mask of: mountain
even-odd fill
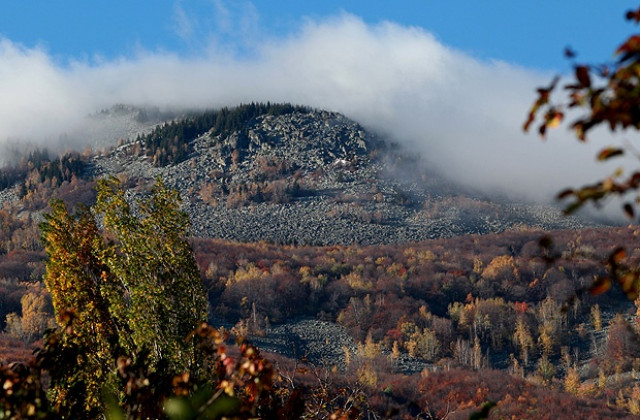
[[[210,305],[209,322],[251,340],[280,367],[283,374],[316,373],[301,379],[316,383],[324,367],[332,388],[351,389],[363,386],[362,397],[372,405],[385,418],[434,413],[443,418],[450,411],[466,419],[486,401],[498,402],[492,413],[499,417],[543,418],[551,411],[567,418],[623,418],[637,409],[636,364],[639,356],[636,309],[619,288],[600,295],[589,293],[595,278],[608,279],[603,261],[611,261],[612,244],[625,244],[630,262],[640,259],[639,234],[632,228],[582,229],[591,223],[563,216],[554,208],[489,197],[449,181],[424,164],[425,159],[338,113],[285,104],[251,104],[212,112],[163,114],[120,105],[95,116],[110,126],[110,146],[101,151],[67,152],[57,156],[42,149],[33,150],[0,171],[0,328],[0,364],[29,358],[31,342],[41,336],[52,315],[42,277],[46,258],[37,224],[51,197],[61,198],[70,206],[95,202],[95,178],[113,175],[121,180],[131,199],[145,195],[158,177],[179,190],[192,223],[191,242]],[[331,245],[322,247],[296,246],[306,244]],[[543,233],[538,229],[565,229]]]
[[[117,175],[141,192],[159,176],[181,192],[185,211],[191,216],[193,235],[251,242],[262,240],[275,243],[324,245],[333,244],[374,244],[407,242],[472,233],[482,234],[518,228],[553,229],[582,227],[585,223],[573,218],[565,218],[555,209],[537,205],[489,200],[476,193],[466,191],[424,168],[419,157],[370,131],[340,113],[283,105],[251,105],[199,114],[165,123],[149,133],[131,140],[108,152],[90,157],[86,177]]]

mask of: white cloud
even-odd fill
[[[218,29],[219,30],[226,33],[231,31],[234,25],[234,21],[233,21],[231,16],[231,12],[223,0],[212,0],[212,4],[216,13],[214,14]]]
[[[283,101],[340,111],[369,127],[389,134],[396,140],[420,149],[426,163],[469,185],[548,199],[561,187],[593,180],[603,173],[603,167],[591,163],[598,147],[579,145],[565,131],[556,131],[544,145],[533,135],[524,135],[520,128],[537,86],[548,83],[550,75],[536,73],[501,62],[482,62],[444,46],[429,33],[419,28],[401,26],[388,22],[370,26],[355,16],[345,14],[323,21],[309,21],[297,32],[286,38],[265,39],[252,47],[257,54],[242,58],[221,52],[224,48],[213,46],[201,57],[186,57],[165,53],[143,52],[134,57],[96,63],[79,62],[60,66],[43,49],[23,47],[5,39],[0,42],[0,139],[21,138],[48,141],[73,128],[84,115],[117,103],[171,107],[218,107],[253,101]],[[186,20],[181,30],[188,35],[189,27]],[[227,10],[222,2],[214,2],[221,11]],[[224,12],[217,24],[225,23]],[[246,22],[256,22],[255,15]]]
[[[188,43],[190,42],[195,32],[194,26],[197,24],[194,21],[187,13],[184,8],[182,4],[183,2],[181,0],[174,2],[173,27],[175,32],[180,38]]]

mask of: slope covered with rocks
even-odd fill
[[[513,203],[496,203],[458,192],[440,178],[425,171],[415,157],[410,158],[395,145],[391,145],[353,121],[338,113],[297,108],[291,112],[275,115],[268,112],[235,123],[236,129],[220,130],[210,127],[191,139],[182,140],[189,153],[178,161],[161,166],[154,162],[142,139],[125,144],[110,152],[92,157],[89,167],[92,176],[116,175],[136,186],[140,192],[158,176],[182,193],[184,208],[192,219],[192,231],[195,236],[220,238],[238,241],[260,241],[296,244],[374,244],[408,242],[463,234],[497,232],[523,226],[548,229],[580,227],[578,220],[562,217],[556,209]]]

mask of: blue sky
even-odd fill
[[[0,24],[0,142],[64,143],[64,147],[82,147],[87,138],[87,115],[118,103],[184,109],[215,108],[253,101],[290,102],[339,112],[420,152],[425,164],[471,186],[539,199],[549,199],[562,186],[579,184],[611,173],[611,167],[587,164],[611,137],[605,134],[586,145],[578,145],[567,130],[555,130],[546,144],[520,130],[537,86],[548,84],[554,74],[571,70],[562,53],[567,45],[578,51],[580,60],[600,62],[611,59],[612,50],[636,28],[623,20],[624,12],[634,6],[633,2],[577,1],[452,0],[372,1],[297,0],[293,1],[169,0],[3,1]]]
[[[465,1],[455,0],[411,0],[403,1],[267,0],[241,1],[189,0],[122,1],[118,0],[65,0],[54,2],[46,0],[4,1],[0,18],[0,35],[28,47],[39,45],[62,62],[73,59],[92,60],[98,57],[109,59],[131,55],[140,50],[173,52],[182,55],[198,55],[212,39],[243,54],[250,50],[253,40],[294,35],[306,20],[321,20],[345,12],[354,14],[370,25],[387,20],[406,26],[418,26],[431,33],[443,44],[483,59],[497,59],[532,68],[565,70],[568,64],[562,57],[562,49],[569,44],[580,53],[580,58],[587,60],[609,58],[612,50],[634,27],[621,21],[624,12],[635,5],[630,1],[607,2],[600,0],[563,1],[551,0],[524,1],[502,0]]]

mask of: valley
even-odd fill
[[[52,309],[42,282],[45,258],[38,227],[52,197],[62,198],[70,208],[94,204],[96,179],[112,176],[119,180],[131,202],[147,195],[158,177],[180,193],[183,211],[190,217],[190,240],[208,297],[210,322],[257,344],[286,372],[294,376],[299,362],[310,372],[324,370],[333,383],[359,389],[370,398],[370,412],[438,418],[466,418],[488,400],[499,404],[492,410],[501,417],[537,412],[542,419],[541,403],[572,408],[567,418],[586,418],[605,412],[614,419],[638,414],[636,377],[640,366],[637,308],[618,287],[601,294],[593,291],[593,282],[608,275],[607,260],[617,244],[625,246],[624,264],[635,265],[640,257],[638,231],[633,227],[606,227],[584,218],[563,216],[556,207],[492,198],[455,184],[424,167],[416,156],[338,113],[282,104],[254,104],[173,118],[155,126],[131,127],[135,119],[125,112],[127,127],[112,127],[114,132],[136,133],[103,150],[52,154],[39,149],[26,153],[21,161],[1,170],[0,213],[0,323],[3,327],[2,344],[15,350],[2,352],[2,363],[23,359],[51,323]],[[315,380],[305,373],[297,379],[308,385]]]

